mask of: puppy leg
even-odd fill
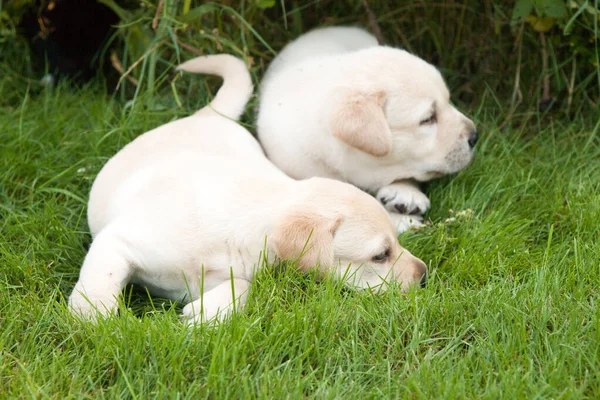
[[[417,185],[413,182],[407,180],[405,181],[399,181],[383,187],[378,191],[376,197],[385,206],[399,234],[412,228],[417,228],[421,226],[423,220],[422,216],[430,206],[430,202],[426,195],[420,191]]]
[[[69,306],[73,312],[87,318],[93,319],[98,313],[105,316],[115,311],[117,304],[117,298],[133,272],[127,257],[128,250],[125,244],[109,231],[104,230],[95,238],[85,259],[80,273],[80,277],[69,299]]]
[[[251,283],[247,280],[236,277],[233,281],[227,280],[210,290],[202,294],[200,298],[186,305],[183,310],[182,316],[188,319],[189,324],[199,323],[208,321],[214,318],[216,322],[220,322],[233,311],[234,306],[237,312],[243,308],[247,300],[248,293]],[[235,305],[233,300],[235,295]]]
[[[430,206],[430,202],[426,195],[420,191],[417,185],[410,181],[398,181],[379,189],[376,196],[388,211],[406,215],[423,215]]]
[[[405,232],[412,228],[416,228],[417,229],[421,227],[422,223],[422,216],[414,215],[409,215],[399,214],[395,212],[388,212],[389,216],[397,230],[398,234]]]

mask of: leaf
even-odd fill
[[[276,2],[276,0],[258,0],[256,1],[258,8],[260,8],[265,9],[270,8],[275,6]]]
[[[540,32],[547,32],[554,27],[556,23],[556,19],[552,17],[545,16],[541,17],[537,17],[533,15],[531,15],[525,20],[530,23],[535,31]]]
[[[189,24],[197,21],[204,15],[214,11],[219,10],[219,8],[216,4],[208,3],[194,8],[190,10],[183,16],[177,18],[178,21]]]
[[[515,25],[523,22],[531,13],[533,9],[533,0],[518,0],[515,4],[511,21],[511,24]]]
[[[566,16],[567,12],[566,2],[563,0],[535,0],[534,2],[537,10],[537,14],[540,16],[554,17],[552,18],[560,19]]]

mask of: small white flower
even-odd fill
[[[49,86],[49,87],[53,86],[55,82],[55,78],[54,77],[52,74],[46,74],[40,81],[40,83],[44,86]]]

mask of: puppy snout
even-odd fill
[[[427,284],[427,272],[425,272],[421,277],[420,283],[420,287],[423,288],[425,288]]]
[[[419,259],[415,259],[413,263],[414,263],[413,270],[414,270],[413,275],[415,282],[419,282],[419,283],[422,288],[426,286],[427,276],[427,268],[425,263]]]
[[[468,144],[472,150],[475,146],[478,140],[478,132],[475,130],[473,130],[470,135],[468,140]]]

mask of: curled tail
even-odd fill
[[[238,120],[242,113],[253,91],[253,87],[250,75],[246,66],[243,61],[229,54],[218,54],[216,55],[201,56],[187,61],[179,65],[177,69],[189,72],[216,75],[223,78],[223,84],[210,104],[196,113],[210,108],[223,115],[234,120]]]

